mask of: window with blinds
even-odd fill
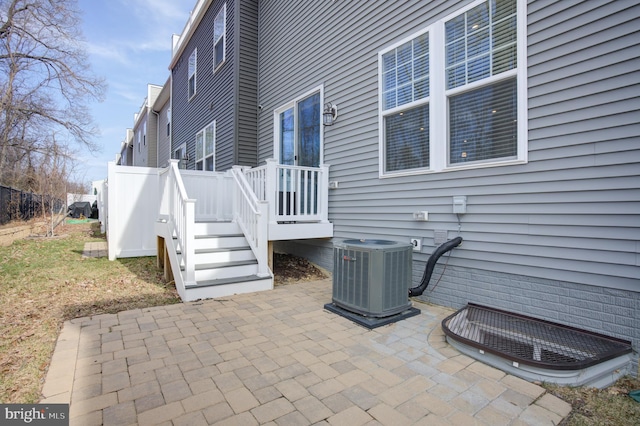
[[[517,67],[517,30],[516,0],[499,0],[483,3],[445,23],[446,88],[451,89],[460,87],[510,71]],[[455,164],[496,159],[507,159],[516,157],[517,139],[517,85],[515,77],[504,81],[492,81],[485,86],[459,94],[449,95],[449,164]]]
[[[429,33],[425,33],[383,54],[381,58],[382,76],[382,98],[383,120],[385,140],[384,153],[385,159],[384,170],[388,172],[429,167]]]
[[[525,86],[526,74],[518,68],[518,48],[525,38],[518,36],[518,13],[524,13],[524,6],[518,7],[519,0],[492,0],[477,2],[384,50],[379,53],[379,94],[381,155],[380,170],[381,176],[424,171],[438,171],[465,166],[484,166],[526,161],[526,141],[519,141],[518,134],[527,135],[520,127],[526,126],[524,106],[519,107],[519,90]]]

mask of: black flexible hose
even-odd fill
[[[452,250],[461,244],[463,240],[461,236],[448,241],[447,241],[436,248],[429,258],[421,281],[420,285],[409,289],[409,297],[420,296],[426,290],[438,259],[445,253]]]

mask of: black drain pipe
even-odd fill
[[[438,259],[445,253],[452,250],[461,244],[463,240],[461,236],[448,241],[447,241],[436,248],[429,258],[420,285],[409,289],[409,297],[420,296],[426,290]]]

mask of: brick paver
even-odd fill
[[[462,355],[446,343],[439,321],[452,312],[446,308],[416,303],[423,314],[370,331],[324,310],[322,305],[331,300],[331,281],[324,280],[279,287],[272,291],[212,300],[135,310],[72,320],[64,324],[43,390],[43,402],[70,402],[71,425],[100,424],[244,424],[321,424],[354,426],[360,424],[556,424],[570,413],[571,407],[542,388]]]

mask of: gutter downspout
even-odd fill
[[[444,243],[437,247],[431,255],[428,260],[420,285],[409,289],[409,297],[413,297],[422,295],[426,289],[428,285],[438,259],[445,253],[452,250],[461,244],[463,240],[462,237],[457,237]]]

